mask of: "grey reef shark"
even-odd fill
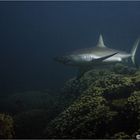
[[[108,48],[104,43],[102,35],[100,35],[99,38],[97,45],[95,47],[87,48],[75,51],[67,55],[62,56],[58,57],[55,57],[54,59],[59,62],[63,64],[75,67],[77,67],[79,71],[78,76],[79,77],[81,77],[83,74],[91,69],[96,68],[102,66],[111,65],[117,63],[125,63],[129,61],[127,60],[131,60],[132,63],[136,66],[137,66],[135,62],[135,56],[140,40],[140,38],[137,39],[134,44],[131,51],[129,53],[122,51],[114,49]]]

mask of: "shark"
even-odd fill
[[[131,60],[132,64],[136,66],[137,66],[136,63],[135,59],[136,53],[138,47],[140,42],[140,38],[137,38],[130,52],[126,52],[119,50],[110,48],[105,45],[102,34],[100,34],[99,37],[97,44],[94,47],[77,50],[68,54],[63,56],[53,58],[56,59],[54,60],[65,65],[76,67],[78,68],[80,72],[79,72],[80,77],[87,71],[94,68],[106,65],[111,65],[117,63],[125,63],[129,61],[127,60]]]

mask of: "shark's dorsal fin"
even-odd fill
[[[106,46],[104,44],[103,38],[101,34],[100,33],[99,39],[97,45],[97,47],[105,48]]]

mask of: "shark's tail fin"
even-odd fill
[[[135,61],[135,58],[137,57],[135,57],[138,46],[140,42],[140,36],[135,42],[132,48],[131,53],[131,59],[133,64],[137,67],[138,67]]]

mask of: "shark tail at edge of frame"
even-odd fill
[[[140,37],[138,37],[133,46],[131,52],[131,59],[132,63],[137,67],[135,68],[139,68],[138,64],[136,62],[136,52],[140,42]]]

